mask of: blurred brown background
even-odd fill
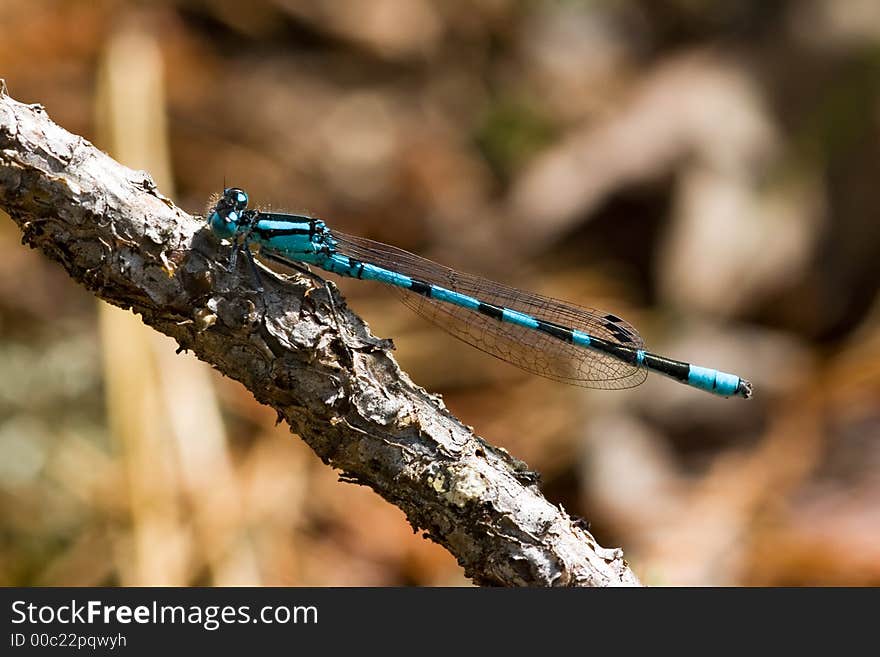
[[[397,245],[464,270],[622,315],[638,327],[653,351],[749,377],[757,389],[752,401],[717,399],[655,376],[632,392],[585,391],[531,377],[446,336],[409,312],[386,291],[358,281],[342,284],[350,303],[380,336],[394,338],[402,367],[481,434],[542,472],[546,496],[590,520],[600,544],[620,547],[646,584],[880,584],[880,184],[880,4],[874,0],[773,2],[429,0],[86,1],[1,0],[0,71],[15,99],[43,103],[54,120],[134,167],[146,169],[178,204],[198,214],[225,183],[245,187],[258,205],[319,215],[343,230]],[[467,583],[447,552],[414,534],[401,513],[366,489],[343,483],[238,384],[223,379],[126,314],[99,303],[40,255],[21,246],[15,225],[4,219],[0,234],[0,584],[96,584],[435,585]]]

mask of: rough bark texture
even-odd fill
[[[403,510],[414,529],[449,549],[473,581],[485,585],[526,586],[638,585],[620,550],[602,548],[565,510],[548,502],[538,490],[535,474],[503,450],[490,446],[446,410],[440,399],[412,383],[388,352],[390,343],[376,339],[340,298],[304,276],[286,282],[264,275],[265,292],[257,294],[250,276],[227,273],[228,250],[218,245],[201,218],[188,215],[159,193],[148,174],[123,167],[84,139],[56,126],[41,107],[21,104],[11,98],[0,88],[0,204],[21,228],[24,242],[62,264],[70,276],[106,301],[140,314],[146,324],[169,336],[226,375],[243,383],[259,401],[272,407],[308,443],[325,463],[341,470],[343,480],[366,485]]]

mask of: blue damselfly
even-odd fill
[[[405,304],[461,340],[529,372],[561,382],[590,388],[619,389],[635,387],[645,381],[649,370],[716,395],[749,398],[752,393],[751,383],[735,375],[663,357],[647,351],[637,330],[616,315],[533,294],[454,270],[398,248],[329,229],[322,220],[307,216],[247,209],[248,195],[241,189],[228,187],[208,213],[208,223],[217,236],[234,241],[251,258],[249,244],[254,244],[274,261],[312,265],[341,276],[378,281],[402,290]]]

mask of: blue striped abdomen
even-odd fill
[[[490,303],[457,291],[338,253],[315,262],[323,268],[340,275],[366,280],[373,280],[415,293],[434,302],[453,305],[506,324],[543,334],[561,342],[583,348],[612,358],[633,368],[655,372],[696,388],[723,396],[749,396],[751,388],[737,376],[656,355],[641,348],[637,345],[631,346],[606,338],[601,338],[586,332],[506,307]],[[607,322],[614,324],[615,316],[609,314]],[[623,380],[633,375],[624,374],[619,377]],[[609,333],[616,335],[610,328]]]

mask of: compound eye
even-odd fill
[[[233,204],[233,205],[246,206],[248,201],[247,194],[244,190],[237,187],[228,187],[223,190],[223,197]]]
[[[233,208],[240,211],[247,207],[248,201],[248,196],[246,192],[239,188],[226,188],[224,191],[224,201]]]

